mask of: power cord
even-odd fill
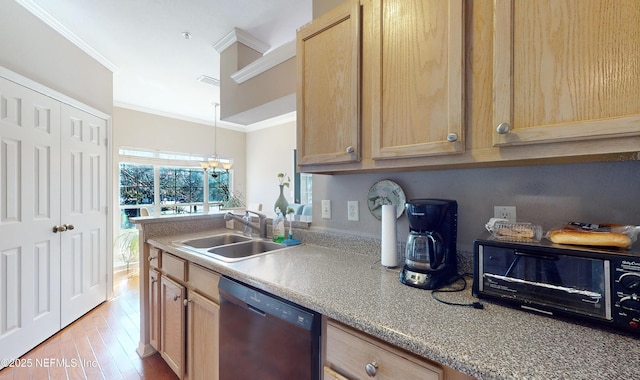
[[[460,292],[465,290],[467,286],[467,282],[464,276],[471,277],[473,276],[468,273],[456,275],[448,284],[452,285],[459,282],[459,280],[462,280],[463,284],[461,288],[455,288],[445,289],[441,288],[432,290],[431,295],[433,299],[444,304],[452,306],[459,306],[472,307],[476,309],[483,309],[484,305],[480,301],[476,301],[471,303],[457,303],[446,301],[437,297],[436,298],[436,293],[441,293]]]

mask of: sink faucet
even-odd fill
[[[258,224],[247,221],[238,216],[231,213],[232,212],[227,212],[223,218],[227,221],[233,220],[238,222],[249,227],[258,233],[261,238],[267,238],[267,216],[259,212],[248,210],[245,211],[252,213],[258,216],[259,220]]]

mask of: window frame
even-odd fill
[[[162,203],[162,199],[160,185],[160,168],[177,168],[195,170],[203,170],[199,163],[207,160],[207,157],[176,153],[166,153],[136,150],[124,148],[119,151],[118,191],[120,200],[120,191],[121,185],[120,168],[122,164],[144,165],[153,167],[154,178],[153,183],[154,191],[153,202],[149,204],[118,204],[121,216],[128,209],[147,209],[150,215],[166,215],[163,210],[167,205]],[[181,203],[175,207],[180,207],[181,213],[185,211],[192,214],[218,213],[222,201],[210,201],[211,170],[208,170],[206,176],[202,176],[203,181],[202,188],[202,201]],[[232,167],[229,171],[225,171],[228,175],[228,187],[230,192],[234,193],[234,171]],[[127,219],[133,216],[126,216],[126,220],[121,220],[120,225],[120,229],[132,228],[132,226]],[[204,178],[210,179],[204,182]],[[222,159],[222,162],[229,161]],[[183,208],[188,208],[188,212]],[[140,210],[136,215],[140,215]]]

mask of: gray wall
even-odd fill
[[[493,214],[493,205],[516,205],[518,219],[542,224],[544,229],[562,225],[569,221],[580,221],[598,223],[608,222],[625,224],[640,225],[640,161],[491,168],[372,174],[340,175],[313,175],[313,228],[339,231],[380,238],[380,222],[372,216],[367,207],[366,198],[370,187],[378,180],[389,179],[398,183],[403,189],[407,198],[444,198],[456,200],[459,208],[458,249],[469,252],[473,251],[473,241],[484,229],[484,224]],[[359,200],[360,222],[348,222],[346,209],[348,200]],[[332,203],[332,220],[321,220],[320,203],[321,199],[330,199]],[[407,217],[404,213],[398,221],[398,239],[405,242],[408,231]]]

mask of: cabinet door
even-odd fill
[[[527,1],[495,0],[494,69],[494,145],[536,144],[563,141],[640,135],[640,50],[637,45],[640,32],[640,3],[636,0],[545,0]]]
[[[185,308],[184,303],[186,291],[184,287],[167,278],[162,275],[161,280],[161,356],[181,380],[184,376],[185,344]]]
[[[160,292],[161,288],[160,281],[160,274],[157,270],[151,269],[149,271],[149,285],[148,283],[149,291],[149,319],[150,333],[149,338],[151,346],[158,351],[161,349],[160,330],[160,309],[161,301]]]
[[[188,376],[190,380],[217,380],[219,376],[219,305],[201,296],[195,292],[190,292],[188,306],[187,338],[188,346],[187,350]]]
[[[405,157],[419,157],[464,152],[463,131],[463,74],[464,70],[463,49],[463,13],[462,0],[372,0],[364,6],[364,53],[368,64],[362,69],[369,71],[363,75],[370,80],[370,104],[365,111],[370,113],[372,133],[372,159],[385,159]]]
[[[148,259],[149,263],[149,267],[155,269],[161,268],[161,250],[157,248],[153,247],[149,247],[149,255]]]
[[[316,20],[299,31],[297,35],[297,135],[298,163],[303,166],[313,164],[332,164],[359,161],[361,156],[360,147],[360,9],[358,0],[351,0]]]

